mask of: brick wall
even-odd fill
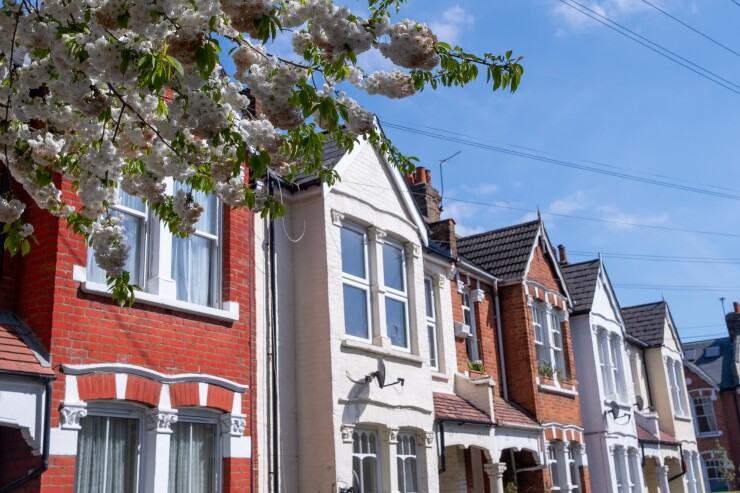
[[[252,436],[253,460],[231,459],[224,462],[224,491],[245,491],[240,485],[250,482],[256,470],[256,434],[252,419],[252,396],[256,396],[253,342],[255,334],[252,215],[248,210],[224,211],[222,249],[223,253],[222,300],[240,303],[240,318],[238,322],[228,322],[138,303],[131,308],[119,308],[109,297],[83,293],[78,282],[72,279],[73,265],[86,266],[86,248],[83,241],[66,228],[65,222],[29,205],[25,217],[33,223],[39,243],[25,258],[15,258],[6,263],[3,279],[2,308],[12,310],[32,328],[43,345],[50,351],[58,379],[53,385],[52,426],[58,426],[59,407],[65,391],[65,378],[58,370],[61,364],[123,363],[137,365],[166,374],[181,373],[205,373],[225,378],[251,387],[243,396],[242,412],[247,415],[245,435]],[[73,490],[74,457],[52,457],[50,468],[43,478],[44,491],[64,492]],[[153,390],[142,384],[127,387],[127,396],[138,402],[151,404]],[[223,396],[213,394],[208,401],[223,404],[214,406],[224,408]],[[66,183],[63,190],[65,200],[76,200]]]
[[[33,456],[29,446],[22,436],[20,429],[0,426],[0,488],[24,476],[31,470],[41,465],[41,458]],[[33,479],[26,483],[20,487],[13,490],[16,493],[30,493],[38,490],[39,484],[39,479]]]

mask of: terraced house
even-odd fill
[[[124,196],[116,211],[124,216],[132,249],[127,268],[141,288],[132,307],[118,308],[107,291],[104,274],[97,268],[85,243],[59,219],[30,206],[26,213],[35,226],[40,243],[25,258],[4,256],[0,294],[0,491],[29,492],[222,492],[250,490],[255,478],[252,438],[256,433],[252,410],[254,274],[251,212],[224,208],[214,197],[197,197],[205,210],[195,233],[186,239],[174,238],[145,205],[134,197]],[[65,195],[72,198],[71,183],[61,183]],[[169,194],[181,184],[169,183]]]

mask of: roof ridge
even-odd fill
[[[627,307],[622,307],[622,311],[637,308],[643,307],[651,305],[657,306],[663,304],[667,304],[667,302],[663,300],[659,301],[646,303],[635,305],[634,305]]]
[[[561,265],[561,269],[566,269],[569,267],[582,265],[596,262],[600,262],[600,259],[596,258],[597,259],[593,259],[585,261],[574,263],[566,263],[568,264]]]
[[[506,230],[524,226],[528,226],[534,224],[538,224],[542,222],[541,218],[535,220],[508,226],[484,232],[458,238],[458,241],[462,241],[487,235],[501,232]]]

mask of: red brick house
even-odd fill
[[[520,491],[541,491],[559,487],[561,491],[589,491],[588,469],[584,448],[583,430],[568,317],[571,300],[557,260],[542,221],[538,220],[468,237],[457,239],[457,250],[460,255],[480,266],[499,279],[498,288],[501,322],[504,384],[508,399],[532,416],[542,428],[543,449],[541,458],[516,475]],[[517,469],[516,465],[507,463],[507,469]]]
[[[205,210],[191,238],[175,239],[141,201],[125,195],[116,212],[124,215],[132,249],[127,269],[142,288],[133,307],[119,308],[107,293],[103,274],[95,265],[83,240],[66,227],[64,221],[30,206],[24,216],[34,225],[40,243],[25,257],[4,257],[0,293],[0,492],[12,484],[19,486],[12,491],[55,492],[250,491],[256,478],[253,414],[254,269],[251,211],[224,208],[214,198],[198,197]],[[68,183],[62,184],[65,200],[75,199]],[[47,413],[45,381],[50,381],[51,397]],[[168,183],[169,193],[178,184]]]

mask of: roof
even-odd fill
[[[336,141],[332,139],[328,139],[323,143],[322,156],[322,161],[321,166],[328,169],[333,168],[342,158],[347,153],[346,149],[339,148]],[[316,175],[308,173],[299,173],[292,183],[302,189],[312,186],[320,184],[320,180]]]
[[[0,313],[0,372],[25,373],[33,375],[44,375],[53,376],[54,372],[51,368],[48,358],[44,358],[45,354],[39,343],[35,340],[31,331],[10,313]]]
[[[457,251],[463,256],[491,273],[496,277],[502,279],[515,279],[524,277],[534,244],[541,226],[541,219],[463,238],[457,239]]]
[[[447,419],[478,422],[494,424],[491,420],[489,415],[476,407],[465,399],[453,394],[440,393],[434,392],[433,397],[436,419]]]
[[[594,260],[573,264],[561,265],[561,269],[574,304],[573,308],[575,313],[586,312],[591,310],[592,305],[601,265],[601,259]]]
[[[685,358],[699,368],[712,379],[714,383],[722,389],[733,389],[737,385],[734,378],[732,369],[733,363],[733,352],[732,344],[729,337],[686,343],[683,346],[685,355],[691,352],[688,350],[695,349],[694,359]],[[711,347],[719,347],[719,354],[715,357],[707,357],[705,350]]]
[[[629,334],[651,347],[661,345],[664,339],[665,320],[668,315],[667,310],[667,304],[664,300],[659,302],[623,308],[622,313],[626,329]]]
[[[539,424],[523,410],[514,404],[506,401],[498,397],[494,397],[494,413],[496,424],[506,427],[506,426],[529,427],[539,429],[541,428]]]
[[[657,437],[644,428],[638,424],[636,425],[637,431],[637,436],[639,440],[645,442],[662,444],[671,445],[678,445],[679,443],[674,437],[667,433],[662,430],[659,430],[659,435]]]

